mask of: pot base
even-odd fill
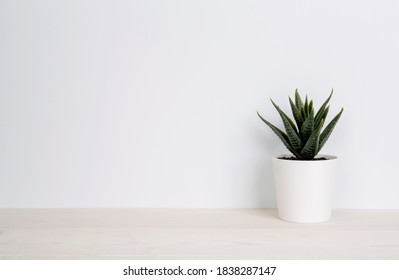
[[[318,218],[313,218],[303,219],[303,217],[296,218],[292,217],[285,217],[279,214],[279,218],[284,221],[294,223],[318,223],[329,222],[327,221],[331,220],[331,213],[328,217]]]

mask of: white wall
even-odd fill
[[[272,98],[284,108],[288,109],[288,97],[296,88],[312,97],[318,107],[334,87],[331,112],[336,114],[342,105],[346,111],[322,152],[336,155],[340,158],[334,206],[340,208],[399,208],[398,136],[399,2],[393,0],[365,1],[202,1],[153,0],[131,1],[36,1],[0,0],[0,207],[276,207],[270,157],[286,151],[275,136],[256,116],[256,110],[277,123],[279,119],[268,98]]]

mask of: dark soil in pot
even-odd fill
[[[279,159],[287,160],[291,160],[302,161],[304,160],[301,160],[292,156],[290,157],[279,157]],[[320,158],[315,158],[309,161],[327,160],[328,160],[327,158],[323,157],[318,157]]]

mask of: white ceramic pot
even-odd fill
[[[337,157],[328,155],[320,155],[316,157],[324,157],[328,160],[313,160],[309,161],[280,159],[282,157],[291,157],[291,155],[282,155],[273,158],[273,167],[276,191],[277,202],[279,217],[283,220],[292,222],[309,223],[314,223],[327,221],[331,218],[332,198],[334,180]]]

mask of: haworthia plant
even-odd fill
[[[329,110],[328,104],[332,96],[333,91],[315,114],[312,100],[309,101],[307,95],[304,103],[297,90],[295,92],[295,103],[289,96],[289,100],[294,120],[294,121],[288,116],[271,100],[272,103],[278,112],[283,122],[285,132],[281,130],[266,120],[257,112],[262,121],[272,129],[290,152],[299,160],[313,160],[324,146],[341,116],[343,112],[343,107],[340,111],[330,122],[325,128],[324,130],[322,129],[328,114]]]

